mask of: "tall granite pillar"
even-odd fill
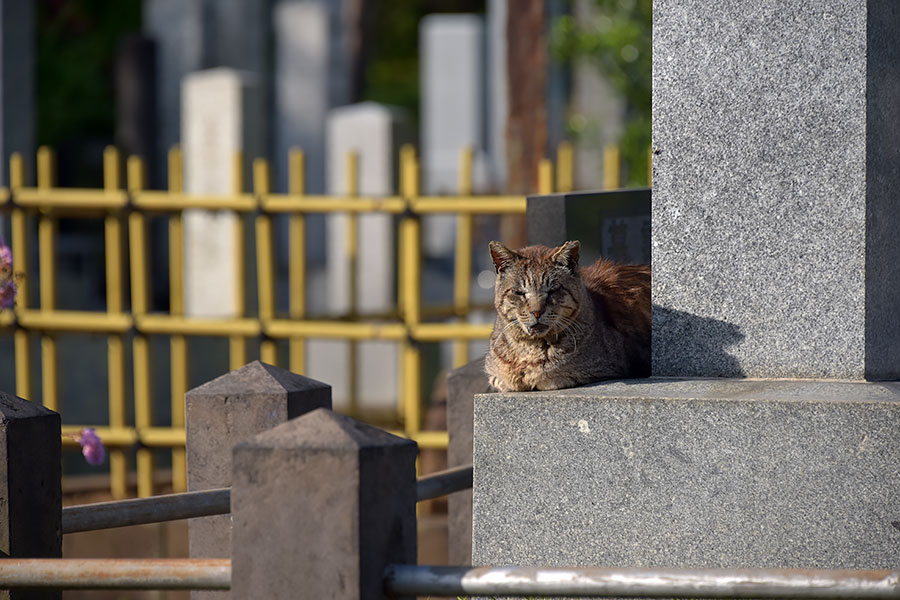
[[[62,550],[61,523],[61,453],[60,415],[39,405],[0,391],[0,558],[60,558]],[[0,590],[0,599],[57,599],[62,596],[59,590]]]
[[[723,376],[876,379],[900,379],[900,203],[895,199],[900,183],[900,127],[900,7],[890,0],[830,1],[808,0],[785,5],[769,1],[736,2],[655,0],[653,30],[653,272],[653,373],[665,376]]]
[[[255,435],[318,408],[331,408],[331,389],[328,385],[255,360],[247,365],[191,390],[185,395],[188,491],[197,491],[230,486],[232,449],[235,444],[249,439]],[[225,515],[191,520],[189,524],[190,557],[195,558],[223,558],[231,556],[231,516]],[[193,598],[227,598],[229,592],[194,591]]]
[[[600,383],[566,391],[478,395],[474,411],[474,564],[653,566],[661,567],[890,568],[900,561],[898,519],[900,464],[900,381],[900,359],[900,205],[894,196],[900,187],[900,104],[900,7],[888,0],[804,0],[789,4],[760,0],[655,0],[653,25],[654,163],[652,218],[654,378]]]

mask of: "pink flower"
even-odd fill
[[[82,453],[88,463],[92,465],[98,465],[103,463],[105,459],[106,453],[105,449],[100,438],[96,433],[94,428],[84,428],[79,436],[74,436],[76,440],[82,447]]]
[[[17,289],[14,279],[12,269],[12,254],[10,248],[0,241],[0,309],[7,308],[11,308],[14,306]]]

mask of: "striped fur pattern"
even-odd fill
[[[498,242],[491,242],[490,250],[497,273],[495,288],[496,319],[485,364],[491,385],[500,392],[561,389],[612,378],[644,377],[649,375],[651,306],[650,295],[650,267],[646,265],[624,265],[602,259],[584,269],[578,266],[580,243],[569,241],[559,247],[532,246],[513,251]]]

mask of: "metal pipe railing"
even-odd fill
[[[226,514],[230,512],[230,487],[216,489],[117,501],[106,502],[66,507],[62,509],[62,533],[65,534],[175,520]],[[473,465],[466,465],[417,478],[417,502],[434,498],[472,487]]]
[[[21,588],[88,589],[201,590],[229,590],[231,585],[231,559],[25,559],[7,558],[0,561],[0,589]]]
[[[230,488],[221,488],[211,490],[199,491],[135,499],[81,505],[63,508],[62,513],[62,533],[64,534],[158,522],[225,514],[230,513]]]
[[[700,598],[900,598],[900,571],[880,570],[762,569],[691,569],[566,567],[449,567],[402,565],[390,565],[385,573],[385,591],[390,596],[446,596],[581,597]]]

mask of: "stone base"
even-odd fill
[[[893,569],[900,563],[900,383],[706,379],[647,379],[611,382],[556,392],[477,395],[474,416],[474,464],[473,565],[494,565],[821,568]]]

